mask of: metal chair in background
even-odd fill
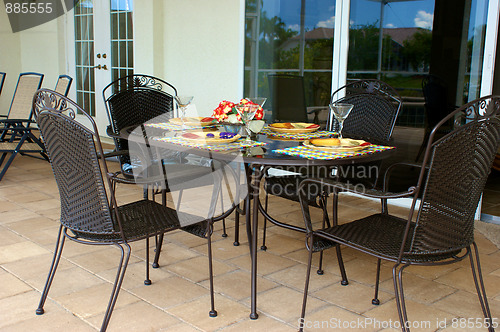
[[[69,92],[73,79],[73,78],[67,75],[59,75],[56,84],[54,91],[55,91],[64,96],[67,96]]]
[[[6,73],[4,72],[0,72],[0,96],[3,88],[3,87],[6,75]]]
[[[0,166],[3,166],[0,172],[0,182],[15,158],[19,153],[23,154],[28,153],[38,153],[45,159],[47,159],[42,141],[33,133],[38,128],[31,126],[34,121],[32,114],[32,100],[35,93],[40,87],[42,83],[44,75],[42,74],[29,72],[20,74],[9,110],[5,119],[0,119]],[[6,160],[8,153],[11,153],[10,157]]]
[[[381,259],[394,263],[392,276],[400,324],[403,331],[409,331],[403,287],[403,271],[410,265],[432,266],[455,263],[469,257],[476,290],[484,317],[492,323],[481,271],[477,246],[474,240],[474,216],[496,153],[500,143],[500,96],[488,96],[469,103],[442,119],[431,132],[421,167],[421,172],[417,183],[406,191],[393,193],[386,191],[390,174],[394,168],[389,168],[384,178],[384,190],[368,190],[360,191],[353,185],[327,179],[307,179],[302,182],[299,189],[301,205],[307,232],[307,247],[309,254],[301,319],[303,321],[305,314],[312,256],[313,251],[321,251],[341,244],[368,254],[377,258],[377,271],[375,281],[375,294],[372,303],[378,305],[378,290]],[[382,212],[358,220],[314,230],[306,195],[307,187],[311,184],[326,187],[335,195],[342,191],[347,191],[365,197],[381,199]],[[412,204],[407,219],[389,214],[386,200],[407,197],[412,198]],[[443,137],[437,137],[440,127],[446,125],[447,120],[455,119],[454,129]],[[420,206],[416,209],[418,196],[421,196]],[[396,164],[392,167],[402,167],[404,164]],[[412,164],[406,167],[416,167]],[[495,330],[490,326],[489,331]]]

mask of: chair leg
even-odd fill
[[[308,236],[308,241],[310,241],[308,248],[309,253],[308,254],[308,262],[306,276],[304,289],[303,300],[301,315],[301,317],[299,321],[299,331],[302,332],[304,323],[306,307],[308,294],[308,289],[309,285],[311,268],[312,264],[313,242],[312,236]]]
[[[322,227],[324,229],[327,223],[330,228],[330,224],[327,211],[326,197],[321,195],[320,200],[320,205],[322,209],[323,213],[323,216]],[[323,275],[324,271],[322,267],[323,261],[323,255],[324,255],[323,251],[324,250],[320,251],[319,261],[317,273],[319,275]]]
[[[100,331],[105,331],[109,323],[110,318],[118,297],[124,277],[131,253],[131,249],[127,242],[122,245],[114,244],[119,247],[121,251],[120,261],[115,280],[108,305],[104,317],[101,327]],[[125,252],[123,246],[125,246],[127,250],[125,256]]]
[[[407,264],[398,269],[400,264],[396,263],[393,268],[393,279],[395,294],[396,303],[401,327],[402,331],[405,332],[409,331],[409,328],[407,326],[408,319],[407,318],[406,307],[404,297],[403,285],[402,280],[402,271],[410,264]]]
[[[337,258],[340,271],[342,279],[341,281],[341,285],[345,286],[349,284],[346,273],[345,269],[341,252],[341,249],[339,244],[337,244],[336,247]]]
[[[157,240],[156,243],[155,255],[154,260],[152,266],[154,268],[159,268],[159,263],[158,263],[160,255],[164,237],[164,235],[163,233],[159,235]]]
[[[147,237],[145,241],[146,241],[146,253],[145,251],[146,259],[146,277],[144,281],[144,284],[147,285],[151,285],[151,282],[149,274],[149,239],[151,238]],[[156,259],[156,255],[155,253],[155,257]]]
[[[492,324],[492,318],[487,298],[480,264],[479,254],[477,246],[475,242],[473,242],[474,251],[475,257],[475,264],[474,259],[472,253],[469,254],[470,259],[471,269],[476,289],[481,307],[484,316],[489,323]],[[490,326],[488,328],[489,331],[494,331],[494,327]]]
[[[211,317],[215,317],[217,316],[217,312],[215,309],[214,287],[213,273],[212,254],[211,237],[213,229],[213,223],[209,221],[208,225],[207,234],[207,242],[209,266],[209,278],[210,288],[211,304],[211,308],[209,312],[209,316]]]
[[[222,237],[224,237],[224,238],[228,236],[226,232],[226,226],[225,219],[226,218],[222,219],[222,224],[223,228]],[[221,189],[220,193],[221,207],[222,211],[224,211],[223,198],[223,194]]]
[[[375,292],[374,297],[372,300],[372,304],[375,305],[379,305],[380,303],[379,298],[378,300],[379,283],[380,277],[380,273],[381,259],[379,258],[378,257],[377,264],[376,278],[375,285]]]
[[[261,250],[266,251],[267,249],[267,247],[265,243],[266,241],[267,220],[268,219],[264,217],[263,228],[263,240],[261,248]],[[268,207],[268,203],[269,195],[266,191],[265,202],[265,210],[267,214]]]
[[[65,240],[65,236],[61,234],[64,226],[60,225],[57,240],[53,258],[51,265],[43,291],[41,297],[38,307],[36,310],[36,315],[43,315],[44,311],[43,307],[47,297],[50,288],[57,268],[59,263]]]
[[[239,220],[240,214],[237,210],[235,213],[235,236],[233,244],[235,246],[239,246],[239,227],[240,225]]]

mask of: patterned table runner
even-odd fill
[[[314,149],[309,148],[305,146],[300,146],[287,148],[283,149],[273,150],[274,153],[276,153],[299,157],[309,159],[339,159],[348,157],[361,156],[374,153],[379,152],[386,150],[393,149],[394,147],[387,146],[373,145],[368,145],[365,149],[356,151],[341,151],[337,152],[325,151]]]
[[[173,131],[178,131],[182,130],[182,126],[181,125],[167,122],[162,122],[164,123],[149,123],[145,124],[145,126],[164,130]],[[201,126],[201,125],[192,126],[188,125],[186,125],[186,129],[200,129],[214,127],[218,125],[216,122],[215,124],[205,125]]]
[[[193,142],[184,138],[180,137],[165,137],[161,138],[157,137],[153,137],[154,140],[166,142],[180,145],[185,146],[190,148],[194,148],[203,149],[216,152],[222,152],[235,150],[239,150],[244,148],[260,146],[267,144],[263,142],[252,141],[252,143],[246,143],[244,137],[238,140],[230,143],[216,144],[206,144]]]

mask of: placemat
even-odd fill
[[[266,126],[260,133],[265,134],[272,138],[290,140],[305,140],[313,138],[328,137],[332,137],[336,135],[336,133],[329,131],[318,131],[307,133],[281,133],[275,132],[271,130]]]
[[[193,148],[203,149],[216,152],[222,152],[226,151],[239,150],[243,148],[261,146],[267,144],[263,142],[252,141],[252,143],[246,143],[245,139],[242,138],[234,142],[221,144],[208,144],[196,143],[185,139],[181,137],[163,137],[161,138],[157,137],[153,137],[154,140],[166,142],[181,145],[186,147]]]
[[[148,123],[144,125],[146,126],[165,130],[174,131],[178,131],[183,129],[181,125],[175,124],[173,123],[165,122],[163,123]],[[186,125],[186,129],[200,129],[214,127],[218,125],[219,124],[215,123],[213,124],[201,126],[201,125],[194,126]]]
[[[300,157],[308,159],[339,159],[349,157],[360,156],[391,149],[395,148],[388,146],[372,145],[368,145],[365,149],[358,151],[352,151],[336,152],[324,151],[313,149],[303,146],[292,147],[283,149],[273,150],[274,153],[278,153],[293,156]]]

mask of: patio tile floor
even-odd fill
[[[259,251],[258,302],[259,320],[249,320],[250,290],[250,260],[245,231],[241,229],[240,247],[234,247],[234,220],[231,216],[226,221],[228,237],[221,237],[221,222],[215,225],[213,248],[217,318],[208,318],[209,300],[206,241],[180,231],[166,233],[159,269],[150,269],[153,285],[143,285],[145,240],[132,244],[132,255],[123,286],[109,325],[109,331],[291,331],[297,330],[300,312],[307,257],[302,235],[273,226],[268,227],[267,252]],[[35,312],[46,277],[54,248],[58,226],[59,202],[57,190],[49,164],[38,159],[18,157],[0,184],[0,331],[98,331],[105,310],[119,258],[119,251],[114,248],[87,246],[66,241],[65,249],[42,316],[36,316]],[[335,252],[326,252],[323,277],[312,272],[311,289],[306,320],[320,324],[307,331],[344,330],[333,323],[364,321],[369,318],[383,323],[398,320],[392,286],[390,262],[382,264],[379,307],[371,304],[376,263],[374,258],[346,248],[342,251],[350,284],[341,287]],[[409,319],[415,321],[429,321],[431,326],[416,331],[461,331],[452,327],[452,318],[482,318],[467,262],[434,268],[410,267],[405,272]],[[500,317],[500,250],[478,232],[476,238],[482,258],[483,272],[493,317]],[[374,212],[378,205],[351,197],[340,201],[340,221],[347,221]],[[269,210],[277,211],[290,222],[303,223],[297,203],[271,198]],[[118,192],[122,201],[142,198],[142,192],[139,187],[119,185]],[[388,326],[364,325],[349,331],[398,331]],[[154,255],[154,241],[151,241],[150,256]],[[400,214],[404,216],[406,209],[394,208]],[[312,211],[318,217],[320,211]]]

